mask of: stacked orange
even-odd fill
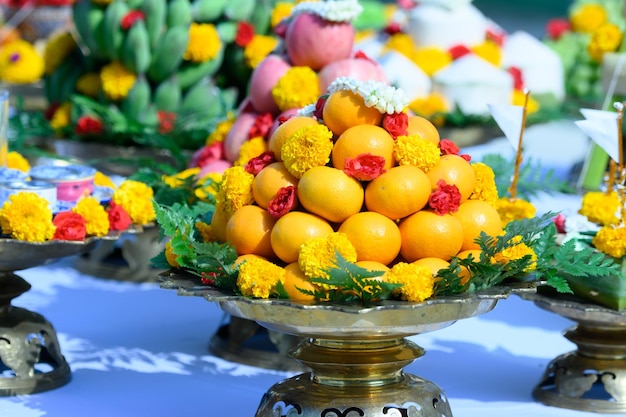
[[[252,183],[253,201],[237,210],[226,220],[222,214],[214,216],[213,229],[225,228],[225,237],[235,248],[239,255],[258,255],[286,269],[284,285],[291,298],[311,298],[295,288],[314,288],[298,265],[300,247],[309,239],[326,236],[335,232],[345,234],[356,250],[356,263],[368,269],[384,272],[398,262],[415,263],[426,266],[436,275],[438,270],[447,267],[452,257],[480,256],[475,239],[483,232],[494,237],[502,232],[502,222],[496,210],[490,203],[472,198],[476,181],[475,172],[468,158],[458,154],[458,149],[448,141],[440,140],[439,132],[427,119],[405,113],[403,108],[385,112],[370,104],[351,80],[341,80],[326,98],[319,101],[315,111],[304,112],[287,120],[275,130],[269,142],[270,153],[261,155],[256,162],[262,159],[266,161],[254,176]],[[306,147],[295,152],[289,148],[296,137],[304,144],[311,129],[328,133],[328,143],[322,139],[322,147],[329,146],[327,158],[308,165],[295,159],[308,157]],[[279,193],[291,186],[293,197],[288,211],[275,215],[270,206]],[[319,149],[311,149],[312,153],[327,154]]]

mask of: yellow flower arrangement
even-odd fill
[[[394,291],[399,294],[401,299],[410,302],[421,302],[432,296],[435,283],[435,278],[430,269],[422,265],[400,262],[393,266],[390,270],[385,273],[385,279],[389,282],[403,285],[398,289]]]
[[[431,93],[425,97],[417,98],[410,102],[408,106],[410,110],[417,114],[429,119],[435,126],[439,127],[443,126],[445,119],[444,114],[448,109],[448,104],[445,98],[441,94],[435,93]]]
[[[286,18],[290,16],[293,8],[293,3],[285,2],[278,2],[274,7],[271,13],[270,22],[272,28],[274,28]]]
[[[59,107],[54,113],[51,119],[50,124],[51,128],[58,131],[70,125],[71,121],[71,110],[72,106],[70,102],[65,102],[59,106]]]
[[[533,249],[521,241],[521,236],[517,236],[511,239],[511,244],[503,250],[494,256],[494,261],[500,263],[505,264],[509,262],[521,259],[526,256],[530,256],[532,262],[523,271],[528,273],[533,272],[536,268],[537,256]]]
[[[516,220],[532,218],[536,215],[536,207],[531,202],[521,199],[504,197],[496,200],[494,204],[501,218],[504,225],[512,221]]]
[[[268,298],[275,290],[277,284],[282,281],[285,274],[284,268],[278,266],[262,258],[251,258],[243,261],[240,267],[237,280],[237,284],[241,291],[242,295],[258,298]]]
[[[118,61],[114,61],[103,67],[100,73],[100,78],[102,89],[108,98],[115,101],[119,101],[126,97],[136,81],[136,74],[127,69]]]
[[[22,192],[10,195],[8,199],[0,209],[0,226],[3,234],[9,235],[15,239],[31,242],[43,242],[52,238],[55,232],[55,227],[52,222],[52,212],[46,199],[32,192]]]
[[[280,110],[283,111],[295,108],[301,108],[315,102],[320,94],[319,85],[316,72],[309,67],[291,67],[278,81],[272,89],[272,95]]]
[[[239,155],[238,160],[234,161],[233,165],[238,166],[245,166],[248,161],[253,158],[260,155],[267,150],[267,143],[263,137],[258,136],[244,142],[241,146],[239,150]]]
[[[117,186],[110,177],[99,171],[96,171],[94,178],[94,185],[97,186],[108,187],[112,189],[118,188],[117,187]]]
[[[335,265],[336,261],[337,252],[349,262],[356,262],[357,258],[356,250],[345,233],[335,232],[323,237],[312,238],[303,243],[299,252],[298,262],[301,269],[307,277],[314,278],[328,278],[329,276],[326,270]]]
[[[137,181],[126,179],[114,192],[112,198],[114,202],[122,207],[129,215],[133,223],[143,225],[149,224],[156,219],[156,215],[152,201],[154,196],[153,189],[144,183]]]
[[[258,64],[278,46],[279,42],[274,36],[264,35],[255,35],[250,42],[244,47],[244,55],[245,63],[251,68],[256,68]]]
[[[23,40],[15,40],[4,45],[0,50],[0,80],[13,84],[25,84],[32,83],[39,80],[43,76],[45,69],[44,59],[35,48],[33,44]]]
[[[7,168],[15,169],[19,170],[23,172],[27,172],[30,170],[31,166],[28,160],[23,156],[19,153],[15,151],[10,151],[7,155]]]
[[[593,32],[587,48],[589,55],[594,61],[601,62],[605,53],[617,51],[623,40],[623,35],[620,28],[616,25],[611,23],[607,23],[602,25]]]
[[[206,145],[210,145],[217,142],[223,142],[228,133],[231,129],[235,120],[234,116],[231,113],[226,119],[222,120],[217,124],[215,129],[211,131],[207,138],[205,142]]]
[[[186,51],[183,56],[185,60],[193,62],[203,62],[208,61],[216,57],[222,48],[222,43],[218,32],[214,24],[206,24],[192,23],[189,30],[189,39]]]
[[[85,223],[87,234],[93,236],[105,236],[109,233],[110,225],[108,215],[105,209],[101,204],[100,201],[93,197],[86,197],[79,200],[76,205],[71,211],[80,215],[85,219]]]
[[[614,258],[619,259],[626,255],[626,245],[623,243],[626,242],[626,226],[622,225],[620,226],[605,226],[600,229],[592,239],[592,243],[596,249]]]
[[[473,200],[482,200],[494,204],[498,199],[498,191],[495,180],[495,173],[491,167],[481,162],[477,162],[471,164],[475,174],[475,186],[473,191],[469,198]]]
[[[570,18],[573,30],[585,33],[592,33],[604,24],[606,23],[608,18],[606,9],[599,4],[589,3],[590,4],[585,4],[575,9]]]
[[[227,219],[231,217],[234,212],[245,205],[249,204],[253,201],[252,184],[254,179],[253,175],[245,171],[244,167],[238,166],[234,166],[225,170],[223,175],[221,184],[218,192],[216,196],[216,211],[221,210]]]
[[[439,162],[441,157],[439,147],[432,142],[421,138],[419,135],[403,135],[397,137],[393,147],[394,156],[400,165],[412,165],[416,166],[425,172],[428,171]]]
[[[620,205],[620,198],[618,192],[614,190],[610,192],[599,191],[593,192],[588,192],[583,195],[581,208],[579,209],[579,213],[584,216],[590,221],[603,226],[614,225],[618,224],[620,220],[618,216],[618,212]]]
[[[305,126],[299,129],[291,136],[287,139],[281,148],[281,156],[286,168],[294,177],[299,178],[310,168],[324,165],[330,161],[330,156],[333,146],[332,140],[333,136],[332,132],[324,125],[320,125]]]
[[[211,242],[217,242],[218,240],[215,234],[211,225],[201,221],[195,223],[196,228],[199,232],[201,236],[202,241],[206,243]]]

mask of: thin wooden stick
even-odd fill
[[[514,173],[509,189],[508,189],[511,199],[515,199],[517,194],[517,186],[522,159],[522,152],[523,138],[526,122],[527,113],[527,109],[529,98],[530,90],[525,90],[525,95],[523,108],[522,125],[520,132],[516,156]]]

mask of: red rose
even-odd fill
[[[248,134],[249,138],[261,137],[265,138],[270,130],[273,124],[273,117],[271,113],[265,113],[258,116],[255,120],[254,124],[251,128]]]
[[[256,176],[263,168],[272,163],[276,162],[276,160],[273,152],[269,151],[263,153],[260,155],[249,160],[245,167],[245,171],[251,174]]]
[[[158,120],[158,127],[159,133],[164,134],[171,132],[174,128],[175,123],[176,119],[176,114],[172,112],[159,111],[157,112]]]
[[[403,112],[399,112],[401,113],[385,114],[382,121],[382,126],[392,137],[397,138],[398,136],[407,135],[408,133],[408,115]]]
[[[384,33],[391,36],[402,32],[402,30],[401,25],[397,22],[390,22],[384,29]]]
[[[98,135],[103,133],[103,125],[100,119],[92,116],[81,116],[78,120],[75,126],[75,133],[79,135]]]
[[[107,209],[108,218],[110,223],[110,230],[115,231],[122,231],[128,229],[132,223],[130,216],[126,210],[121,206],[117,204],[113,201],[111,201],[109,206]]]
[[[138,21],[145,19],[144,13],[138,10],[132,10],[122,17],[120,25],[123,30],[128,30]]]
[[[189,168],[197,167],[201,168],[210,163],[218,160],[222,159],[223,149],[223,142],[215,142],[210,145],[206,145],[194,153],[189,165]]]
[[[356,156],[355,158],[346,158],[346,159],[343,171],[348,175],[361,181],[370,181],[376,178],[386,172],[385,165],[385,158],[381,156],[365,153]]]
[[[566,229],[565,227],[566,221],[566,217],[561,213],[560,213],[552,219],[556,227],[558,233],[566,233]]]
[[[452,47],[447,51],[451,54],[453,60],[455,60],[470,53],[471,53],[471,51],[467,46],[463,45],[456,45]]]
[[[86,221],[84,217],[79,214],[69,211],[65,211],[57,214],[53,219],[53,223],[56,228],[53,238],[53,240],[58,240],[81,241],[85,239],[86,235]]]
[[[286,187],[281,187],[278,191],[276,197],[271,200],[268,206],[268,212],[271,216],[275,218],[279,218],[290,211],[296,208],[298,204],[298,201],[296,195],[296,188],[293,186],[288,186]]]
[[[237,30],[235,38],[235,42],[238,46],[243,47],[249,44],[255,35],[254,26],[247,22],[239,22],[237,26]]]
[[[313,115],[316,119],[321,120],[323,120],[323,109],[329,95],[327,94],[326,94],[319,97],[315,105],[315,110]]]
[[[461,195],[457,186],[453,184],[448,184],[443,180],[439,180],[437,183],[437,190],[432,193],[429,198],[429,204],[436,214],[442,215],[457,211],[461,202]]]
[[[570,22],[566,19],[562,18],[556,18],[548,21],[546,25],[546,30],[548,37],[554,40],[558,40],[563,34],[571,30],[571,26]]]
[[[439,141],[440,153],[442,155],[458,155],[458,154],[460,150],[458,146],[452,141],[448,139],[443,139]]]

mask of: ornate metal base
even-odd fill
[[[626,313],[564,297],[552,297],[539,295],[523,294],[523,298],[531,299],[540,307],[559,314],[579,323],[564,332],[565,337],[577,345],[577,350],[556,357],[548,366],[540,382],[533,390],[533,396],[539,401],[547,405],[570,409],[603,413],[626,413]]]
[[[403,338],[377,340],[344,340],[312,339],[303,343],[291,353],[297,360],[311,367],[313,371],[277,383],[265,394],[256,413],[256,417],[295,417],[354,416],[381,417],[397,416],[448,417],[452,415],[447,399],[443,391],[433,383],[402,371],[402,368],[424,353],[422,348]]]
[[[228,323],[221,326],[211,338],[209,344],[209,350],[213,355],[232,362],[268,369],[283,371],[304,372],[307,368],[288,356],[288,351],[295,347],[302,339],[295,336],[269,331],[253,321],[230,316]]]
[[[43,316],[28,310],[4,304],[0,312],[0,396],[10,396],[28,394],[54,389],[64,385],[71,380],[71,372],[69,366],[62,355],[54,328]],[[4,273],[3,284],[11,287],[14,293],[20,293],[30,288],[30,285],[17,275]]]

